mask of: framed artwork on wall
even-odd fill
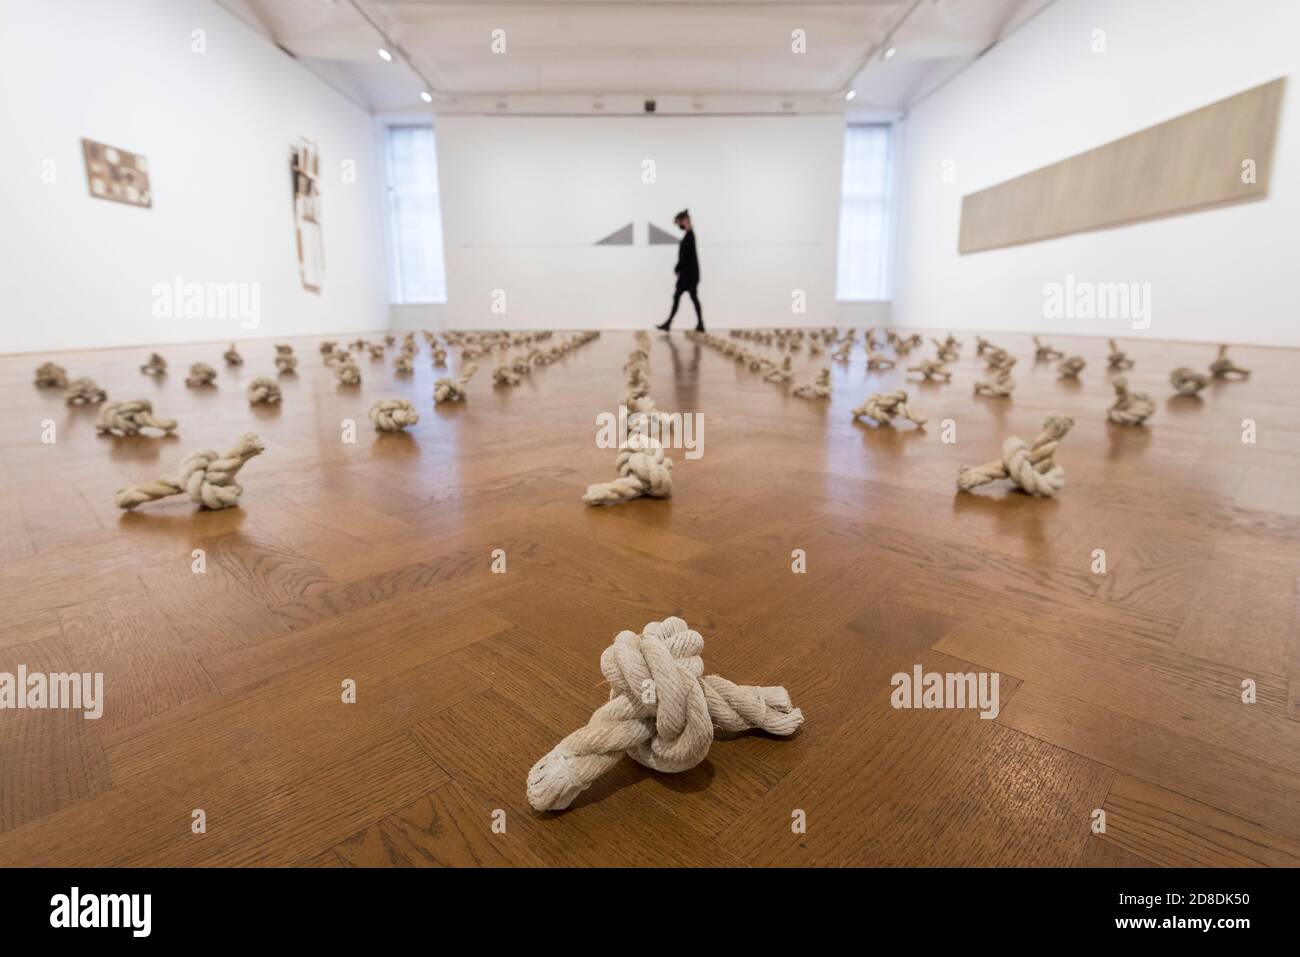
[[[90,196],[150,209],[152,201],[147,162],[143,156],[83,138],[82,145]]]
[[[320,159],[318,145],[305,138],[301,138],[291,151],[291,163],[296,239],[301,278],[305,289],[319,293],[323,285],[324,269],[324,257],[320,213]]]

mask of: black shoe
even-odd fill
[[[671,325],[671,319],[661,324],[656,325],[655,328],[662,331],[670,331]]]
[[[702,320],[697,320],[697,324],[695,328],[695,332],[704,332],[705,328]]]

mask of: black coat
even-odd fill
[[[677,287],[683,289],[692,288],[698,285],[700,278],[700,269],[696,251],[696,243],[694,231],[689,229],[679,244],[679,252],[676,270],[677,276]]]

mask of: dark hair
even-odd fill
[[[674,216],[674,223],[683,219],[689,219],[690,215],[688,209],[684,209]]]

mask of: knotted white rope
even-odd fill
[[[277,355],[274,360],[275,366],[280,374],[288,374],[295,373],[298,360],[292,353],[283,353]]]
[[[507,349],[500,349],[497,355],[497,361],[492,371],[493,380],[495,384],[513,386],[518,385],[521,380],[520,374],[516,372],[509,360]]]
[[[893,334],[891,341],[897,355],[901,357],[909,355],[914,348],[923,344],[923,338],[918,334],[914,333],[907,337],[903,337]]]
[[[319,351],[322,357],[328,356],[335,351],[337,345],[336,341],[325,340],[319,344]]]
[[[400,375],[406,375],[413,373],[413,365],[412,356],[406,352],[402,352],[394,359],[393,366],[396,373]]]
[[[213,385],[217,376],[216,370],[210,365],[203,363],[195,363],[191,365],[189,374],[185,380],[187,387],[204,387]]]
[[[1031,446],[1018,437],[1009,437],[1003,442],[1001,459],[979,466],[958,468],[957,489],[964,491],[1008,477],[1021,489],[1035,496],[1056,496],[1065,485],[1063,468],[1054,462],[1054,454],[1060,441],[1074,425],[1074,419],[1054,413],[1046,417],[1042,430]]]
[[[399,432],[409,426],[415,425],[419,420],[419,415],[410,400],[397,398],[377,400],[369,409],[369,417],[378,431],[387,432]]]
[[[894,368],[896,364],[894,360],[886,356],[879,352],[868,350],[866,368],[870,371],[886,371]]]
[[[640,432],[634,432],[628,436],[627,445],[620,449],[615,463],[620,478],[610,482],[589,485],[582,499],[584,503],[591,505],[609,505],[622,503],[640,497],[666,498],[672,495],[672,459],[667,457],[660,442],[651,436]]]
[[[162,375],[166,373],[167,364],[165,359],[156,352],[151,354],[147,362],[139,368],[141,372],[148,375]]]
[[[974,394],[1001,397],[1009,396],[1015,390],[1015,384],[1010,372],[1018,360],[1003,353],[1003,363],[994,369],[988,380],[976,382],[974,386]],[[989,354],[994,352],[990,349]]]
[[[905,390],[896,390],[888,393],[877,393],[869,395],[863,403],[852,410],[852,418],[856,419],[862,416],[866,416],[881,424],[888,424],[897,416],[901,416],[922,427],[928,419],[921,415],[908,404],[908,396]]]
[[[1227,358],[1228,345],[1219,345],[1217,357],[1210,365],[1211,374],[1216,378],[1223,378],[1234,377],[1245,378],[1250,376],[1250,370],[1238,366],[1231,360]]]
[[[1080,373],[1086,366],[1085,360],[1079,356],[1072,356],[1061,361],[1057,367],[1059,378],[1064,379],[1077,379]]]
[[[1125,353],[1119,350],[1116,340],[1110,338],[1108,341],[1110,351],[1108,358],[1108,369],[1115,371],[1123,371],[1133,368],[1135,362],[1128,357]]]
[[[384,343],[374,343],[369,345],[370,358],[373,360],[380,360],[384,359],[386,346]]]
[[[1171,372],[1170,381],[1172,386],[1179,395],[1194,396],[1209,385],[1209,377],[1195,371],[1188,367],[1179,367]]]
[[[223,358],[226,365],[231,366],[237,366],[242,365],[244,360],[237,350],[235,343],[232,343],[228,349],[223,354]]]
[[[906,368],[908,372],[919,372],[926,381],[937,381],[950,382],[952,373],[945,369],[943,361],[936,359],[921,359],[918,365]]]
[[[190,454],[180,464],[174,474],[161,477],[151,482],[128,487],[117,492],[116,503],[119,508],[130,510],[142,504],[178,494],[188,494],[195,503],[212,510],[224,509],[236,505],[244,488],[233,480],[245,463],[265,450],[261,441],[254,433],[246,433],[235,447],[223,455],[213,450],[205,450]]]
[[[461,401],[467,398],[466,386],[478,369],[476,364],[472,363],[464,367],[458,379],[446,378],[441,378],[436,381],[433,396],[435,403],[441,403],[451,401]]]
[[[1008,351],[988,343],[985,350],[984,357],[988,371],[995,371],[1015,361]]]
[[[802,398],[817,399],[829,398],[831,394],[831,379],[829,369],[822,367],[812,381],[797,387],[792,391],[794,395]]]
[[[678,617],[647,624],[641,634],[621,631],[601,656],[601,670],[611,687],[609,702],[594,712],[587,724],[564,738],[529,770],[526,792],[530,806],[539,811],[562,810],[625,755],[650,769],[673,774],[693,768],[705,759],[716,729],[730,733],[758,729],[780,736],[792,735],[803,722],[803,713],[792,705],[788,692],[782,687],[739,686],[717,675],[703,676],[703,638]]]
[[[246,389],[250,405],[269,404],[274,404],[281,401],[281,391],[279,385],[272,379],[261,377],[253,380]]]
[[[339,364],[334,367],[335,375],[340,385],[351,386],[360,384],[361,380],[361,375],[359,367],[350,359]]]
[[[151,401],[144,399],[129,401],[108,403],[101,409],[96,422],[96,429],[99,434],[114,433],[124,436],[135,435],[145,428],[153,428],[169,434],[175,430],[178,424],[176,420],[157,417],[153,413]]]
[[[1155,410],[1155,405],[1148,394],[1129,391],[1125,377],[1118,377],[1112,382],[1117,397],[1116,401],[1107,411],[1108,420],[1119,425],[1132,426],[1141,425]]]
[[[46,388],[66,388],[68,382],[66,370],[62,367],[52,362],[47,362],[36,368],[34,383],[37,387]]]
[[[959,358],[960,350],[960,344],[950,333],[943,342],[933,337],[931,341],[936,345],[936,357],[942,363],[953,362]]]
[[[768,371],[763,377],[765,381],[779,384],[791,381],[793,376],[792,367],[792,361],[791,357],[787,355],[780,367],[775,367]]]
[[[1051,361],[1062,359],[1064,355],[1063,352],[1054,348],[1049,344],[1042,342],[1038,336],[1033,336],[1036,351],[1035,354],[1036,361]]]
[[[65,402],[70,405],[95,404],[105,401],[107,396],[106,391],[101,388],[90,377],[82,377],[68,382],[65,391]]]

